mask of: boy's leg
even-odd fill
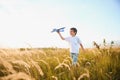
[[[70,53],[70,56],[72,60],[72,66],[73,64],[73,54],[75,53]]]
[[[78,58],[78,54],[76,53],[71,53],[72,57],[72,63],[74,66],[77,62]]]
[[[72,59],[72,65],[73,63],[73,55],[74,54],[70,53],[71,61]]]
[[[73,61],[73,53],[70,53],[70,56]]]
[[[73,64],[74,66],[77,62],[78,58],[78,54],[74,53],[73,56]]]

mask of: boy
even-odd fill
[[[72,64],[75,65],[77,63],[79,51],[79,47],[80,45],[83,51],[84,51],[83,45],[82,44],[80,40],[76,35],[77,33],[77,29],[75,28],[70,28],[70,35],[72,36],[64,38],[61,34],[60,31],[57,31],[57,32],[62,40],[63,40],[67,41],[70,45],[70,55],[72,59]]]

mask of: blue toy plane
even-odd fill
[[[62,32],[64,32],[65,27],[63,27],[58,29],[54,28],[51,32],[59,32],[57,31]]]

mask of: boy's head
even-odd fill
[[[71,36],[75,36],[77,33],[77,29],[73,27],[74,28],[70,28],[70,34]]]

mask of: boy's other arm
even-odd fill
[[[80,45],[83,51],[85,51],[85,50],[82,44],[80,42]]]
[[[62,40],[66,40],[65,39],[61,34],[60,32],[57,32]]]

